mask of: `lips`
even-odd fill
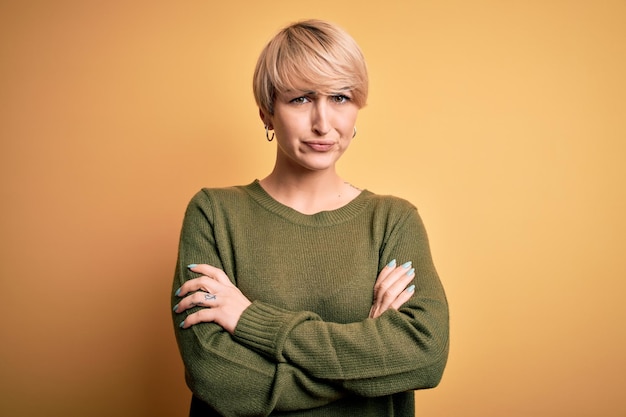
[[[307,146],[315,151],[320,152],[325,152],[331,150],[334,146],[335,142],[317,141],[313,141],[309,142],[304,142]]]

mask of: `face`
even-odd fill
[[[312,89],[299,89],[280,94],[275,98],[273,115],[260,114],[265,124],[274,129],[278,146],[277,163],[295,170],[320,171],[330,169],[334,170],[335,164],[348,147],[351,141],[358,112],[358,106],[352,102],[351,93],[348,91],[326,94],[319,93]]]

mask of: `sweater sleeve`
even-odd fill
[[[364,396],[381,396],[414,389],[431,388],[439,384],[447,360],[449,328],[448,307],[446,297],[432,261],[426,232],[416,209],[412,206],[397,222],[389,227],[390,231],[381,250],[381,259],[411,260],[415,269],[415,292],[411,299],[398,310],[389,310],[376,319],[368,319],[354,323],[342,324],[325,322],[313,313],[306,314],[286,311],[262,302],[254,302],[242,315],[235,332],[235,340],[259,352],[272,361],[288,364],[302,370],[312,378],[327,381],[333,381],[351,392]]]
[[[173,313],[174,328],[178,345],[185,368],[186,383],[194,394],[223,416],[265,416],[276,410],[284,411],[313,408],[332,402],[347,395],[347,390],[333,381],[320,379],[285,361],[276,361],[249,346],[240,343],[218,325],[211,323],[202,323],[183,330],[177,325],[197,308],[179,314]],[[211,214],[195,197],[188,206],[182,228],[172,294],[187,280],[197,276],[185,266],[191,263],[206,263],[222,268],[220,254],[214,239]],[[276,311],[273,317],[278,323],[291,322],[305,322],[316,319],[311,313],[303,312],[294,313]],[[172,296],[172,307],[180,301]]]

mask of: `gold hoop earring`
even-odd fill
[[[352,138],[354,138],[357,134],[357,129],[355,125],[353,134]]]
[[[265,129],[266,135],[267,140],[270,142],[274,139],[275,134],[273,131],[270,139],[269,134],[269,129],[268,125],[265,125]]]

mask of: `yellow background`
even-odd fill
[[[482,417],[497,416],[626,416],[625,302],[626,274],[626,1],[359,1],[268,1],[0,1],[0,171],[1,177],[0,256],[2,329],[0,387],[0,416],[187,416],[188,396],[170,322],[169,293],[181,220],[187,201],[200,187],[247,183],[271,170],[275,143],[267,144],[250,89],[254,63],[264,43],[282,26],[300,18],[317,17],[338,22],[356,38],[368,59],[371,81],[369,104],[358,116],[359,133],[339,169],[356,186],[405,197],[417,205],[429,231],[434,257],[450,300],[452,340],[449,364],[440,388],[416,393],[418,416]]]

